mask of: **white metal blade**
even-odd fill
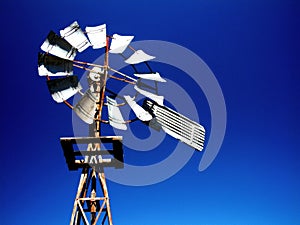
[[[60,35],[66,40],[80,52],[84,51],[87,48],[91,45],[89,41],[81,29],[77,21],[75,21],[69,26],[62,30],[60,30]]]
[[[112,42],[111,40],[110,51],[108,52],[113,53],[123,53],[130,43],[134,37],[135,36],[123,36],[116,34],[114,34],[113,37]]]
[[[78,82],[78,86],[76,88],[72,87],[69,87],[69,88],[62,91],[56,92],[51,95],[54,100],[58,103],[62,103],[63,101],[68,99],[78,93],[82,88],[80,84]]]
[[[38,58],[38,74],[41,76],[56,76],[69,75],[73,75],[73,64],[71,61],[57,57],[58,56],[48,55],[43,53],[39,53]]]
[[[65,72],[63,71],[59,72],[61,71],[55,72],[55,73],[50,70],[47,69],[44,65],[40,65],[38,68],[38,72],[39,76],[58,76],[69,75],[73,75],[73,71],[65,71]]]
[[[113,99],[107,96],[106,97],[108,106],[109,122],[109,123],[111,126],[121,130],[127,130],[127,127],[121,113],[119,108],[118,108],[116,100]]]
[[[141,89],[136,85],[135,84],[134,89],[137,91],[141,94],[153,100],[159,104],[159,105],[163,105],[164,97],[165,96],[160,96],[147,91]]]
[[[106,24],[102,24],[104,25],[101,25],[93,27],[86,27],[85,29],[87,33],[87,35],[92,45],[93,49],[97,49],[102,48],[106,46]]]
[[[142,121],[149,121],[153,118],[150,113],[146,111],[139,105],[134,101],[132,97],[128,96],[124,96],[124,97],[126,101],[133,111],[138,118]]]
[[[77,50],[69,43],[64,39],[59,36],[52,31],[50,31],[50,32],[47,37],[47,38],[42,45],[41,48],[44,51],[52,54],[61,58],[72,60],[75,58]]]
[[[160,82],[166,82],[166,80],[162,78],[158,72],[154,73],[144,74],[134,74],[134,75],[143,79],[152,80]]]
[[[139,50],[135,51],[126,61],[125,59],[125,63],[132,64],[136,64],[147,61],[154,59],[156,57],[147,54],[143,51],[142,50]]]

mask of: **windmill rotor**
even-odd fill
[[[135,50],[130,44],[135,36],[129,35],[122,35],[118,34],[108,35],[106,24],[81,29],[77,21],[75,21],[65,28],[60,30],[60,36],[51,30],[40,48],[45,52],[38,54],[38,72],[40,76],[46,76],[48,88],[53,99],[58,103],[63,102],[73,109],[78,116],[87,124],[93,123],[93,115],[96,108],[95,104],[97,100],[90,89],[83,94],[81,93],[82,87],[78,81],[78,76],[74,75],[73,67],[90,72],[86,75],[90,86],[94,83],[100,83],[106,85],[105,76],[105,71],[107,71],[106,78],[111,78],[116,80],[134,85],[136,95],[132,97],[127,95],[121,97],[122,101],[118,103],[111,95],[103,98],[103,105],[107,106],[108,114],[108,120],[101,120],[117,129],[126,130],[126,124],[138,120],[144,123],[152,124],[156,130],[160,126],[165,132],[173,137],[182,141],[198,150],[202,150],[204,141],[205,131],[203,127],[199,124],[198,128],[201,132],[201,147],[183,139],[186,130],[193,129],[185,127],[181,120],[180,125],[176,119],[177,117],[169,117],[170,110],[162,111],[162,108],[167,109],[164,105],[164,96],[158,95],[158,82],[167,82],[161,76],[159,72],[153,72],[148,62],[156,57],[146,53],[142,49]],[[133,74],[129,75],[116,70],[109,64],[101,65],[75,60],[76,54],[84,51],[90,47],[97,49],[106,48],[109,54],[117,54],[124,58],[124,62],[130,65],[134,70]],[[136,119],[125,121],[119,108],[119,106],[128,105],[136,115]],[[67,100],[77,94],[81,94],[82,97],[76,105],[72,106]],[[150,72],[139,72],[136,67],[137,64],[145,64]],[[143,95],[146,99],[142,107],[134,99],[138,95]],[[128,57],[124,56],[124,51],[129,48],[133,53]],[[150,81],[154,82],[154,87],[147,84],[143,81]],[[181,118],[187,118],[177,112],[177,115]],[[177,130],[181,130],[181,135],[179,138]],[[110,46],[107,45],[107,39],[110,39]],[[59,77],[51,80],[50,77]],[[107,89],[106,93],[113,92]],[[151,103],[154,107],[148,107]],[[165,112],[162,115],[160,111]],[[176,124],[176,128],[172,127]]]

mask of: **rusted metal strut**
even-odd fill
[[[123,168],[123,160],[122,137],[118,136],[101,136],[101,117],[107,78],[108,76],[108,50],[109,38],[107,38],[104,67],[104,75],[99,82],[93,82],[90,87],[92,91],[97,97],[98,101],[94,118],[94,123],[89,126],[89,137],[80,137],[62,138],[60,139],[68,167],[71,170],[82,170],[78,186],[71,217],[70,225],[78,225],[82,224],[89,225],[104,224],[113,225],[110,205],[110,201],[104,171],[104,167],[113,166],[116,168]],[[83,150],[76,150],[73,146],[77,144],[77,146],[83,145],[87,145],[87,149]],[[107,150],[103,149],[103,145],[108,143],[112,145],[112,149]],[[96,189],[100,186],[100,190]]]

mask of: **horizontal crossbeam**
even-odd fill
[[[69,170],[77,170],[80,168],[93,167],[97,167],[101,169],[105,167],[114,167],[119,169],[124,167],[124,161],[122,140],[122,136],[102,136],[100,137],[64,137],[60,138],[60,142],[64,152],[64,154]],[[112,149],[106,150],[94,149],[96,150],[75,150],[73,145],[80,144],[91,144],[96,145],[96,144],[100,146],[101,143],[106,144],[112,143]]]

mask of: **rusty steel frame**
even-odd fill
[[[97,225],[102,213],[103,217],[101,223],[102,225],[107,221],[109,225],[113,225],[109,198],[105,175],[103,170],[97,172],[95,166],[90,167],[88,166],[83,168],[81,174],[75,199],[71,217],[70,221],[70,225],[80,225],[82,221],[84,225]],[[97,107],[95,115],[95,121],[90,127],[90,137],[101,137],[101,117],[106,85],[106,82],[108,74],[108,55],[109,37],[107,37],[106,42],[105,56],[104,69],[104,78],[99,82],[94,83],[94,92],[98,99],[97,103]],[[89,143],[88,146],[87,151],[100,151],[100,143]],[[97,192],[96,188],[97,178],[98,174],[98,180],[101,188],[102,193]],[[87,213],[91,214],[90,215],[90,221],[88,220]],[[84,205],[87,205],[87,208],[84,208]]]

